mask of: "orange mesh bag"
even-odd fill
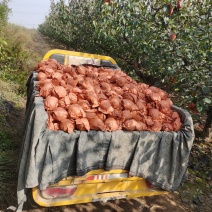
[[[102,82],[101,85],[102,90],[105,92],[110,92],[111,88],[111,84],[106,82]]]
[[[73,104],[69,106],[68,111],[70,118],[75,119],[82,118],[86,117],[86,115],[82,107],[78,104]]]
[[[83,89],[87,90],[88,91],[95,92],[94,86],[90,81],[85,79],[84,81],[80,81],[80,85],[82,88]]]
[[[111,117],[117,120],[118,118],[118,120],[122,120],[122,110],[120,109],[114,109],[112,113],[109,115],[107,116],[110,117]]]
[[[138,83],[137,86],[138,92],[143,93],[143,91],[147,89],[148,87],[149,89],[149,85],[148,85],[144,83]]]
[[[98,97],[96,93],[91,91],[86,91],[85,96],[86,99],[90,102],[92,107],[94,108],[99,106]]]
[[[72,92],[69,92],[68,95],[69,101],[70,99],[70,104],[74,104],[78,102],[78,99],[76,94]]]
[[[141,121],[137,121],[136,128],[137,131],[143,131],[147,130],[147,128],[146,124]]]
[[[138,85],[133,83],[126,83],[128,84],[124,84],[123,88],[122,86],[123,91],[127,91],[128,92],[136,95],[137,97],[138,91]]]
[[[48,96],[44,101],[44,105],[46,110],[49,111],[51,111],[58,107],[58,99],[56,97],[52,96]]]
[[[53,86],[51,82],[46,82],[41,88],[39,94],[41,96],[44,98],[45,98],[51,95],[54,87]]]
[[[156,102],[162,101],[161,100],[161,98],[159,94],[154,92],[148,88],[145,90],[144,91],[144,92],[146,95],[147,100],[150,102],[153,102],[151,101]]]
[[[138,109],[137,105],[132,102],[132,101],[127,99],[123,99],[123,105],[125,110],[131,110],[129,111],[137,110],[138,110]]]
[[[67,119],[63,119],[60,123],[59,125],[61,130],[62,130],[71,134],[74,130],[75,129],[75,125],[73,120]]]
[[[174,131],[179,131],[182,125],[181,120],[178,118],[176,119],[172,122],[172,126]]]
[[[86,118],[90,120],[90,119],[94,119],[97,118],[96,111],[97,110],[93,111],[85,111],[86,117]]]
[[[55,131],[60,130],[60,127],[58,122],[54,122],[53,124],[54,128]]]
[[[166,100],[168,98],[168,94],[164,91],[159,88],[152,86],[150,86],[149,89],[155,93],[156,93],[160,96],[161,100]]]
[[[106,130],[109,131],[114,131],[122,128],[119,126],[119,122],[113,118],[111,117],[110,117],[106,119],[105,122]]]
[[[52,85],[56,86],[60,86],[60,81],[56,78],[52,78],[51,83],[52,81]]]
[[[59,99],[59,103],[58,101],[59,107],[61,107],[65,109],[71,104],[70,98],[68,96],[64,96],[66,97]]]
[[[173,131],[173,128],[171,124],[169,123],[163,123],[162,130],[165,131]]]
[[[125,85],[128,81],[126,77],[125,76],[121,77],[123,76],[119,77],[117,77],[116,80],[116,84],[121,87]]]
[[[69,65],[64,65],[63,67],[63,71],[64,73],[68,73],[69,74],[73,77],[77,76],[76,70],[73,66]]]
[[[171,111],[171,107],[173,106],[173,102],[169,99],[165,100],[162,100],[157,104],[160,111],[164,113],[165,114],[169,114]]]
[[[123,98],[126,99],[130,100],[134,103],[138,102],[137,101],[137,95],[132,93],[126,92],[123,94]]]
[[[123,129],[128,131],[132,131],[136,130],[136,126],[138,125],[136,120],[134,119],[131,119],[124,121],[122,125],[122,127]]]
[[[39,72],[37,76],[37,77],[39,81],[43,81],[43,80],[47,79],[47,77],[45,73],[43,72]]]
[[[152,120],[156,121],[154,120],[160,120],[160,121],[164,118],[164,114],[163,114],[157,109],[153,109],[155,108],[149,110],[149,116],[153,117],[152,118]]]
[[[97,116],[95,117],[97,118],[92,119],[88,119],[90,125],[90,129],[93,130],[98,130],[105,131],[106,129],[106,127],[103,121]]]
[[[151,131],[155,132],[159,132],[162,128],[162,123],[159,121],[154,121],[154,125],[151,125],[148,129]]]
[[[122,110],[122,99],[118,96],[112,96],[109,98],[110,104],[111,104],[113,108],[120,110]]]
[[[86,66],[86,75],[87,77],[96,78],[98,77],[98,72],[93,70],[93,66]]]
[[[76,128],[79,130],[85,131],[89,131],[90,129],[90,125],[87,118],[79,118],[81,119],[76,119]]]
[[[44,70],[45,73],[48,78],[51,78],[53,73],[54,73],[54,70],[51,68],[47,66]]]
[[[152,128],[150,127],[154,125],[154,123],[151,117],[149,116],[144,116],[144,118],[148,128],[150,128],[148,127]]]
[[[82,107],[84,111],[90,110],[91,108],[90,103],[86,100],[80,100],[76,103],[78,104]]]
[[[139,111],[131,111],[131,114],[132,118],[136,120],[137,121],[141,121],[144,122],[142,121],[146,122],[145,121],[143,114]]]
[[[86,68],[83,66],[77,66],[76,70],[78,74],[82,75],[86,75]]]
[[[56,86],[53,88],[52,95],[54,96],[58,98],[58,99],[63,98],[67,95],[67,92],[65,88],[61,86]]]
[[[98,117],[104,122],[106,119],[107,115],[101,112],[96,111],[95,113],[97,116]]]
[[[121,120],[124,121],[132,118],[132,115],[130,110],[123,110],[122,112],[122,116]]]
[[[59,107],[55,108],[52,112],[52,116],[54,119],[55,120],[60,121],[64,119],[67,119],[68,115],[68,113],[65,109],[61,107]]]
[[[120,95],[121,97],[124,93],[124,91],[122,90],[123,89],[117,86],[112,84],[111,87],[111,91],[112,93],[112,90],[115,95]]]
[[[109,82],[107,73],[105,72],[100,73],[98,75],[98,79],[100,83],[105,82]]]
[[[111,105],[109,100],[104,100],[100,102],[98,110],[103,113],[106,114],[111,114],[113,111],[113,107]]]
[[[139,99],[136,103],[137,107],[138,105],[138,109],[140,113],[140,114],[145,115],[147,115],[147,107],[146,103],[143,99]]]
[[[55,79],[61,80],[63,76],[63,74],[58,72],[54,72],[52,75],[52,78],[57,78]]]
[[[98,93],[97,95],[99,103],[100,102],[104,100],[107,100],[108,99],[103,93]]]

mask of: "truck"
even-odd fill
[[[37,95],[37,74],[33,71],[30,76],[27,83],[27,93],[26,116],[24,128],[25,132],[22,147],[20,154],[17,192],[19,212],[28,198],[32,196],[34,202],[40,206],[47,207],[59,206],[92,202],[101,201],[105,202],[109,200],[166,194],[170,191],[177,190],[185,177],[190,152],[194,137],[193,123],[190,114],[185,110],[173,105],[173,109],[179,113],[182,122],[182,126],[180,130],[176,132],[154,132],[142,131],[133,132],[120,130],[117,132],[85,132],[75,131],[71,134],[60,131],[52,131],[46,128],[47,114],[44,109],[43,98]],[[115,71],[120,69],[118,65],[112,57],[73,51],[54,49],[46,53],[42,60],[53,59],[63,65],[91,65],[97,67],[102,67],[112,69]]]

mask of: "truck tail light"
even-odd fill
[[[71,196],[76,192],[77,188],[77,186],[67,186],[63,187],[49,187],[44,190],[41,191],[42,196],[47,199],[63,198],[66,197]]]

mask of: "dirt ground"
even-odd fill
[[[183,205],[179,199],[175,194],[167,194],[169,195],[147,197],[130,199],[129,200],[125,199],[117,200],[113,201],[109,201],[105,203],[101,202],[90,203],[74,205],[70,206],[59,207],[55,207],[47,209],[27,210],[24,211],[26,212],[48,212],[46,211],[53,212],[59,211],[68,212],[98,212],[102,211],[107,212],[141,212],[168,211],[177,211],[175,212],[191,211]]]
[[[157,212],[163,211],[172,212],[182,212],[186,211],[203,212],[212,212],[212,205],[211,178],[207,178],[209,179],[207,183],[203,182],[197,185],[197,176],[193,173],[189,173],[185,184],[176,192],[171,192],[166,195],[147,197],[143,197],[131,199],[123,199],[111,201],[90,203],[67,206],[47,208],[37,207],[39,208],[34,208],[27,204],[24,205],[24,212],[90,212],[102,212],[100,211],[109,212]],[[17,200],[16,196],[17,174],[17,165],[24,129],[23,130],[25,107],[23,106],[18,109],[12,105],[14,104],[6,100],[5,106],[8,110],[7,119],[8,126],[13,130],[13,134],[12,138],[15,146],[12,151],[6,154],[11,154],[10,160],[4,161],[4,167],[0,160],[0,171],[4,174],[2,178],[4,180],[3,184],[0,184],[0,212],[5,211],[12,211],[6,209],[10,206],[16,206]],[[34,51],[37,51],[40,55],[44,55],[48,50],[55,48],[62,48],[62,47],[50,42],[47,38],[35,31],[33,32],[35,45],[32,47]],[[210,167],[211,163],[210,158],[201,159],[206,162],[209,160],[208,166]],[[195,154],[196,148],[195,151],[191,154]],[[200,186],[204,186],[204,189]]]

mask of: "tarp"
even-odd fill
[[[107,170],[118,169],[128,170],[130,175],[145,178],[152,184],[168,191],[176,190],[180,185],[186,171],[190,153],[194,138],[193,122],[189,113],[185,110],[175,106],[172,108],[179,113],[183,124],[181,130],[176,132],[166,132],[162,131],[158,132],[142,131],[125,131],[121,130],[109,132],[96,131],[92,130],[88,132],[76,130],[71,134],[61,131],[53,131],[46,128],[47,122],[47,114],[44,108],[43,98],[36,96],[37,91],[35,89],[36,83],[36,72],[29,77],[28,83],[25,128],[24,138],[20,155],[17,193],[18,195],[18,204],[21,205],[26,199],[25,193],[28,188],[32,188],[37,186],[43,191],[48,185],[53,184],[68,176],[81,176],[92,170],[99,169],[103,169]]]

